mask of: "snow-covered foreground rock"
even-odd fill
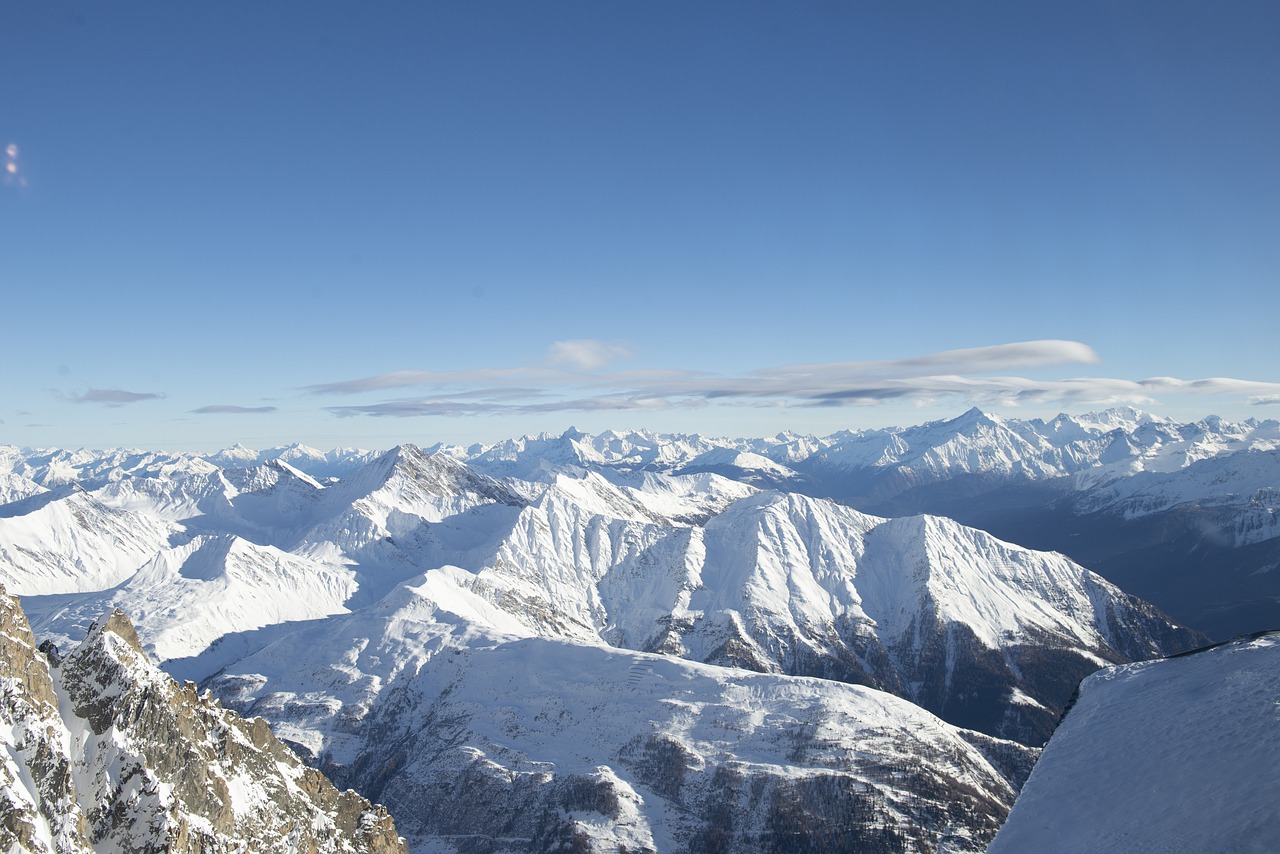
[[[1280,812],[1276,807],[1276,769],[1280,767],[1280,636],[1274,633],[1163,661],[1125,665],[1098,672],[1082,683],[1079,698],[1045,749],[1007,821],[988,851],[992,854],[1093,852],[1122,854],[1172,851],[1273,852],[1280,837]]]
[[[324,852],[406,852],[387,813],[353,792],[341,793],[276,739],[262,719],[246,720],[196,692],[194,684],[180,687],[148,660],[128,619],[117,611],[93,626],[86,640],[67,656],[50,662],[39,650],[18,603],[0,588],[0,831],[0,849],[55,854],[130,851],[216,852],[282,850]]]

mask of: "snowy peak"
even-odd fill
[[[262,451],[254,450],[237,443],[231,447],[201,458],[214,465],[226,469],[245,468],[278,462],[287,464],[298,471],[318,480],[326,480],[343,477],[373,459],[378,455],[360,449],[344,448],[322,451],[300,443],[277,447]]]
[[[1103,663],[1193,646],[1200,639],[1060,555],[1029,551],[939,517],[881,519],[829,501],[789,493],[763,492],[739,498],[703,522],[688,528],[640,511],[630,497],[595,474],[574,478],[562,475],[537,500],[520,510],[489,549],[449,561],[469,571],[450,576],[454,583],[489,603],[482,622],[491,629],[667,654],[716,665],[832,679],[884,688],[967,727],[1037,743],[1046,737],[1077,679]],[[984,675],[970,708],[948,708],[958,686],[974,671]],[[1009,708],[1010,696],[1029,698],[1021,707]]]
[[[933,423],[947,431],[958,433],[971,433],[981,429],[989,429],[1004,426],[1005,421],[997,416],[990,415],[975,406],[955,418]]]
[[[1172,424],[1172,421],[1132,407],[1115,407],[1099,412],[1091,412],[1073,419],[1087,429],[1102,432],[1110,432],[1117,429],[1127,433],[1133,433],[1143,426],[1150,424]]]
[[[261,458],[259,452],[252,450],[237,442],[231,446],[208,456],[208,460],[216,465],[223,466],[237,467],[251,465],[259,462]]]
[[[520,499],[497,481],[474,472],[465,464],[443,454],[428,454],[416,445],[406,444],[393,448],[342,482],[336,490],[344,501],[349,502],[363,498],[391,498],[411,504],[430,503],[434,500],[469,495],[478,499],[508,503],[520,503]]]

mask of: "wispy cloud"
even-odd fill
[[[620,345],[585,340],[556,343],[541,367],[444,372],[398,371],[366,378],[311,386],[308,390],[318,394],[352,394],[413,386],[431,389],[428,395],[352,405],[326,407],[339,416],[413,417],[649,410],[712,405],[825,407],[874,405],[897,401],[924,405],[954,401],[987,406],[1070,404],[1152,404],[1160,394],[1252,394],[1259,403],[1268,395],[1280,395],[1280,384],[1219,377],[1187,380],[1165,376],[1138,380],[1104,377],[1044,379],[1021,375],[1050,367],[1101,362],[1097,353],[1085,343],[1065,340],[1040,340],[945,351],[892,360],[787,365],[764,368],[739,376],[720,376],[690,371],[607,371],[600,368],[632,353]],[[578,368],[573,372],[550,366],[553,362]]]
[[[1280,405],[1280,394],[1272,394],[1270,395],[1258,395],[1252,396],[1248,399],[1248,403],[1252,405],[1259,405],[1263,406],[1270,405]]]
[[[559,384],[582,379],[577,375],[563,371],[546,368],[515,368],[511,369],[481,369],[444,372],[420,370],[400,370],[357,379],[305,386],[304,390],[314,394],[354,394],[398,388],[419,387],[445,388],[450,387],[463,387],[492,383],[521,385],[530,383],[549,384]]]
[[[1069,363],[1097,363],[1101,361],[1097,353],[1086,344],[1067,340],[1039,340],[944,351],[901,359],[787,366],[754,371],[755,377],[791,380],[826,377],[839,378],[853,376],[907,377],[946,374],[968,374],[1016,369],[1024,370]]]
[[[217,404],[200,407],[189,411],[194,414],[262,414],[277,411],[277,406],[266,406],[250,407],[233,405]]]
[[[76,403],[98,403],[111,406],[117,406],[146,400],[161,399],[167,396],[162,393],[136,392],[119,389],[88,389],[87,391],[70,395],[69,399]]]
[[[405,399],[372,404],[326,407],[329,412],[342,417],[365,415],[384,417],[406,417],[429,416],[456,417],[505,414],[533,414],[559,412],[634,411],[650,411],[692,407],[706,405],[705,401],[695,398],[672,400],[664,398],[618,395],[598,395],[600,396],[532,403],[506,403],[494,400],[451,398]]]

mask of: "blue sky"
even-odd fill
[[[738,436],[916,423],[976,406],[1023,418],[1130,402],[1173,417],[1280,415],[1280,97],[1280,7],[1273,2],[869,3],[72,3],[20,0],[5,5],[0,33],[0,284],[5,309],[0,444],[214,449],[239,441],[258,447],[298,441],[320,446],[487,441],[528,432],[635,427]]]

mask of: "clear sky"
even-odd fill
[[[737,436],[904,424],[955,415],[972,405],[1021,418],[1131,403],[1172,416],[1280,417],[1280,4],[1179,2],[332,2],[106,3],[12,0],[0,6],[0,329],[0,444],[198,449],[302,442],[323,447],[486,441],[530,432],[635,427]]]

